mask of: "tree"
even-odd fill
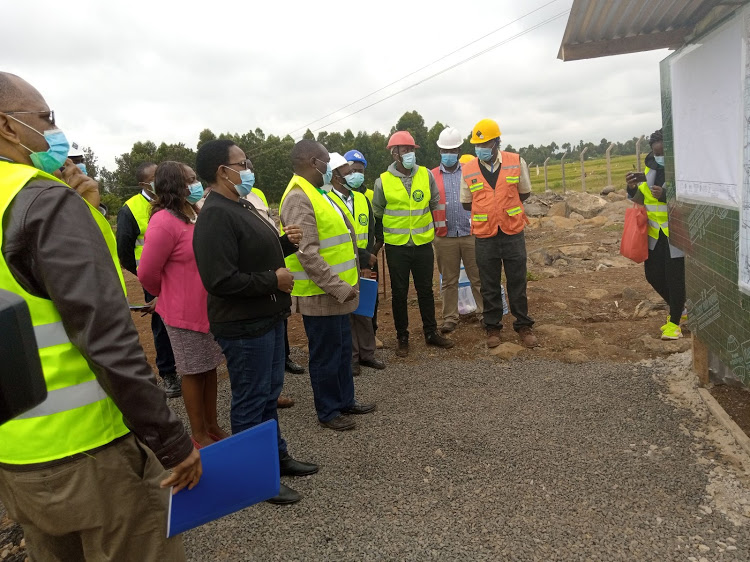
[[[408,131],[414,137],[416,144],[420,146],[416,151],[417,162],[426,163],[429,161],[429,153],[427,149],[427,141],[428,131],[423,118],[416,110],[404,113],[391,131],[392,134],[397,131],[402,130]]]
[[[201,146],[207,142],[211,141],[216,140],[215,134],[209,129],[205,129],[199,134],[199,138],[197,147],[199,150]]]
[[[95,179],[99,176],[98,159],[90,147],[83,147],[84,158],[84,162],[86,166],[88,176]]]

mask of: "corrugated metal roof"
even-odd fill
[[[716,0],[574,0],[558,56],[565,61],[576,60],[664,48],[679,48],[692,35],[696,27],[710,15],[712,19],[721,19],[749,0],[722,1]]]

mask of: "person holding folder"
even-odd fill
[[[346,159],[338,153],[330,153],[333,173],[331,183],[333,187],[330,194],[331,200],[335,202],[348,220],[357,244],[361,278],[370,279],[374,277],[372,268],[377,265],[377,254],[373,253],[374,239],[374,223],[371,205],[366,196],[352,189],[349,185],[353,175],[350,165]],[[352,313],[350,317],[352,336],[352,371],[354,376],[360,375],[361,365],[379,370],[385,369],[385,363],[375,357],[376,344],[373,323],[371,318]]]

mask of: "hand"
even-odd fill
[[[358,291],[355,287],[351,287],[351,291],[350,292],[347,296],[344,301],[344,303],[350,302],[356,298],[358,297]]]
[[[159,297],[155,297],[154,299],[147,303],[147,307],[143,310],[144,314],[153,314],[155,311],[156,305]]]
[[[641,183],[646,182],[646,177],[644,173],[640,172],[630,172],[625,175],[626,182],[630,185],[636,184],[636,185]]]
[[[92,206],[98,209],[101,201],[98,182],[86,175],[68,158],[63,167],[62,171],[56,171],[54,175],[63,181],[71,187]]]
[[[657,199],[661,199],[664,193],[664,190],[662,186],[653,185],[650,189],[653,196]]]
[[[377,256],[377,255],[384,244],[381,242],[375,242],[371,253]]]
[[[295,245],[299,245],[301,241],[303,232],[300,226],[296,225],[290,225],[285,228],[285,232],[288,238],[289,242]]]
[[[377,264],[377,255],[376,253],[372,253],[370,254],[369,263],[368,261],[369,268],[371,268]]]
[[[278,289],[283,292],[291,293],[293,288],[294,283],[294,279],[291,271],[287,268],[280,268],[276,270],[277,282]]]
[[[363,278],[370,279],[372,274],[372,270],[367,268],[364,268],[360,270],[360,278]]]
[[[194,447],[189,456],[182,462],[172,469],[172,474],[160,483],[160,488],[167,488],[174,485],[172,493],[175,494],[186,487],[191,490],[197,485],[202,475],[202,466],[200,454]]]

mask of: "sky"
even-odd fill
[[[243,133],[260,127],[265,133],[300,138],[306,127],[331,131],[379,131],[385,135],[405,111],[417,110],[430,128],[436,121],[457,127],[465,136],[482,117],[498,121],[504,145],[522,146],[607,139],[621,141],[653,131],[660,126],[659,62],[670,53],[665,50],[564,63],[556,58],[573,0],[416,1],[400,3],[289,0],[270,2],[168,0],[113,2],[78,0],[71,12],[62,11],[58,1],[11,2],[3,7],[3,31],[0,35],[0,69],[22,76],[42,93],[69,139],[94,150],[101,164],[113,170],[116,156],[129,151],[135,141],[181,142],[195,149],[200,131]],[[400,79],[397,83],[342,110],[342,108]],[[456,65],[430,80],[425,78]],[[348,114],[380,101],[352,116]]]

